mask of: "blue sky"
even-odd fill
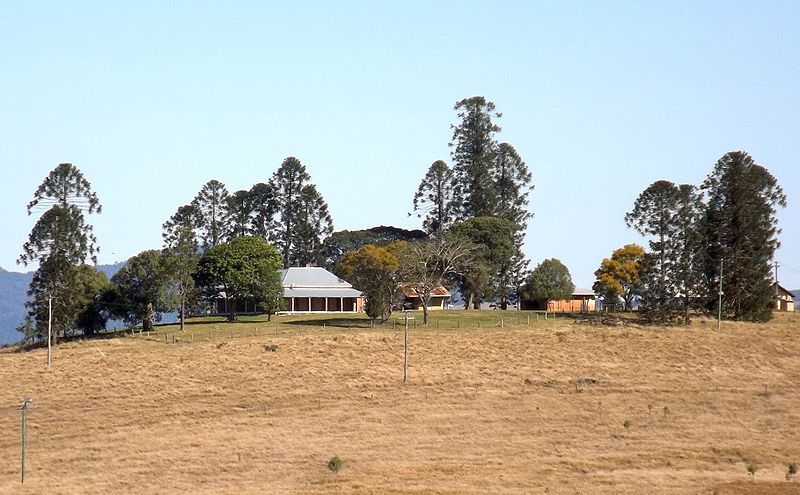
[[[330,207],[336,229],[357,229],[386,224],[416,229],[421,221],[407,215],[418,183],[433,160],[448,159],[454,103],[465,96],[484,95],[503,113],[499,138],[514,145],[532,170],[535,184],[525,251],[534,265],[553,256],[567,264],[578,286],[590,286],[599,261],[624,243],[646,241],[625,227],[623,218],[640,192],[656,179],[699,184],[726,151],[745,150],[776,176],[789,198],[789,207],[779,212],[783,244],[777,255],[784,285],[800,289],[800,5],[796,2],[274,2],[3,2],[0,25],[0,169],[3,173],[1,267],[12,270],[34,221],[24,210],[39,182],[60,162],[74,162],[92,183],[105,209],[91,218],[101,248],[100,263],[110,263],[161,245],[161,224],[213,177],[225,183],[231,192],[267,180],[286,156],[296,156],[304,163]]]

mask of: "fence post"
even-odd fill
[[[27,414],[29,410],[29,406],[32,401],[32,398],[25,398],[22,405],[19,409],[22,415],[22,429],[21,434],[22,434],[21,457],[21,483],[24,483],[25,479],[26,446],[26,420]]]

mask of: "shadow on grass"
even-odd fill
[[[325,326],[345,328],[371,328],[371,320],[365,319],[348,318],[344,317],[339,318],[333,317],[335,318],[298,320],[287,322],[284,324],[291,325],[316,326],[317,327]],[[378,326],[380,322],[376,321],[375,325]]]

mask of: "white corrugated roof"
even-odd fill
[[[280,270],[281,284],[285,289],[292,288],[316,288],[339,289],[352,289],[352,285],[321,267],[291,267],[291,268]]]

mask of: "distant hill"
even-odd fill
[[[20,335],[16,330],[17,326],[23,321],[27,313],[25,305],[27,299],[27,291],[34,272],[21,273],[7,271],[0,267],[0,345],[13,343],[19,340]],[[112,265],[99,265],[96,267],[110,278],[125,264],[120,262]]]
[[[800,289],[796,289],[792,291],[791,291],[794,296],[795,300],[798,302],[800,302]]]

